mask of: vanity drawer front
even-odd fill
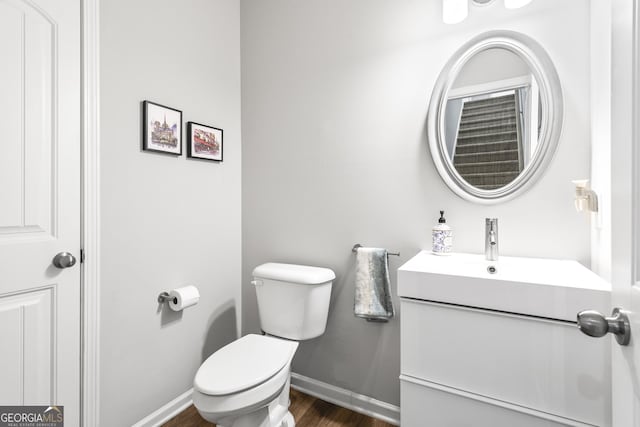
[[[401,378],[401,419],[403,427],[500,427],[589,427],[589,425],[522,408],[512,405],[507,405],[502,402],[488,399],[480,399],[467,393],[461,393],[454,389],[448,389],[434,385],[424,385],[412,380],[408,381]]]
[[[574,324],[449,305],[402,299],[401,352],[401,373],[405,375],[510,403],[595,425],[606,426],[610,424],[610,372],[610,338],[594,339],[581,334]]]

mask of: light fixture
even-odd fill
[[[465,20],[469,11],[469,1],[476,7],[484,7],[496,2],[494,0],[442,0],[442,19],[445,24],[456,24]],[[532,2],[532,0],[504,0],[504,7],[508,9],[517,9],[525,6]]]
[[[443,12],[442,19],[445,24],[455,24],[463,21],[467,17],[468,13],[468,0],[443,0]]]
[[[504,2],[505,8],[510,9],[515,9],[520,8],[528,4],[533,0],[504,0]]]

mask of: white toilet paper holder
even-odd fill
[[[157,300],[159,304],[167,303],[171,302],[173,299],[174,304],[177,304],[177,298],[171,296],[168,292],[164,291],[159,294]]]

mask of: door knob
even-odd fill
[[[72,254],[68,252],[60,252],[54,257],[52,262],[55,267],[62,269],[68,268],[74,266],[76,262],[76,258]]]
[[[601,337],[609,333],[614,334],[616,339],[619,344],[625,346],[629,343],[631,335],[630,323],[627,315],[618,308],[614,308],[611,317],[606,317],[596,311],[592,310],[581,311],[577,315],[577,325],[580,330],[587,335],[594,337]]]

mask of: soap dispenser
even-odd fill
[[[432,228],[432,252],[436,255],[450,255],[452,250],[452,228],[446,224],[446,220],[444,217],[444,211],[440,210],[440,217],[437,224]]]

